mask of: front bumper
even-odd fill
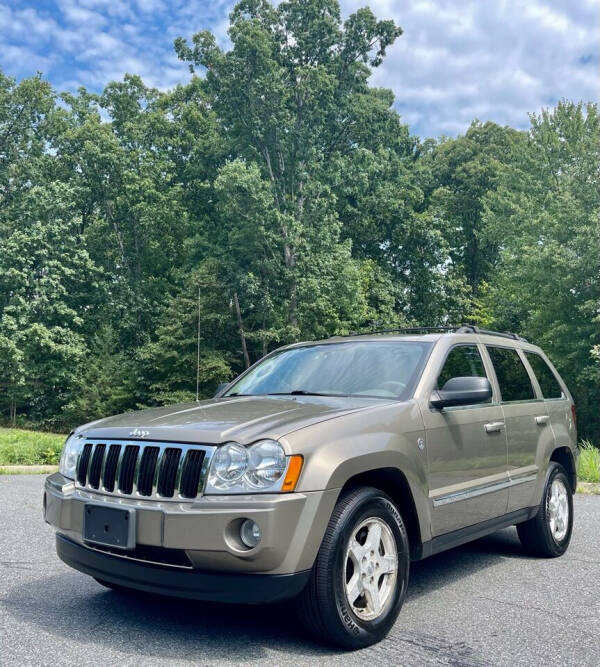
[[[66,564],[88,575],[116,584],[141,591],[179,597],[218,602],[255,603],[263,603],[274,602],[293,597],[300,593],[306,584],[310,575],[310,570],[284,575],[229,573],[177,569],[126,559],[85,547],[57,534],[56,545],[58,555]]]
[[[337,489],[316,492],[243,496],[204,496],[192,502],[166,502],[118,497],[76,488],[73,482],[56,473],[47,478],[44,493],[44,518],[56,529],[59,538],[65,538],[86,552],[90,552],[131,564],[127,551],[122,556],[105,554],[85,544],[82,537],[84,508],[87,502],[136,509],[136,546],[182,552],[191,570],[224,573],[286,575],[309,570],[313,564],[338,495]],[[239,538],[239,527],[245,518],[255,520],[261,528],[262,538],[258,546],[252,549],[246,549]],[[157,565],[154,558],[154,565],[163,571],[181,569],[173,564],[167,566]],[[92,575],[109,580],[110,576]]]

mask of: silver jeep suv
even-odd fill
[[[78,427],[67,439],[58,473],[47,477],[44,496],[45,519],[55,527],[58,556],[67,564],[110,587],[216,601],[259,603],[295,598],[301,618],[317,637],[342,647],[359,648],[380,640],[391,628],[402,606],[408,583],[410,563],[514,524],[525,549],[548,558],[562,555],[569,544],[573,522],[572,495],[576,486],[576,429],[574,405],[568,389],[542,351],[516,335],[490,332],[467,325],[451,330],[408,330],[342,337],[286,346],[265,357],[207,401],[122,414]]]

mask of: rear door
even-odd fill
[[[575,424],[571,408],[572,403],[566,387],[555,371],[542,355],[533,351],[524,351],[525,358],[533,375],[536,379],[545,404],[545,415],[549,418],[543,422],[549,421],[557,446],[570,446],[576,442]]]
[[[426,430],[426,441],[433,536],[443,534],[500,516],[506,512],[508,498],[507,457],[507,445],[502,410],[495,395],[490,402],[481,404],[433,409],[426,400],[421,404]],[[451,346],[433,373],[427,396],[432,390],[441,388],[450,377],[476,376],[490,379],[490,369],[486,367],[480,351],[480,346],[475,343],[459,343]]]
[[[497,378],[508,443],[508,471],[510,479],[508,506],[508,512],[537,505],[539,501],[535,496],[536,483],[544,468],[542,459],[544,453],[553,442],[554,437],[545,403],[539,390],[534,385],[524,362],[523,352],[515,347],[495,345],[485,345]]]

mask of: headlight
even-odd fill
[[[223,446],[218,449],[214,456],[211,469],[214,474],[217,483],[223,486],[234,484],[240,480],[248,470],[248,451],[243,447],[234,443],[230,443]]]
[[[77,462],[83,446],[83,438],[72,435],[68,437],[64,446],[59,465],[59,471],[63,476],[74,480],[76,476],[76,470]]]
[[[254,487],[259,488],[269,486],[278,482],[284,474],[287,466],[287,462],[284,450],[278,442],[267,440],[253,445],[249,450],[249,464],[246,478]]]
[[[205,494],[213,494],[266,492],[277,492],[281,490],[289,460],[280,444],[273,440],[263,440],[247,448],[235,443],[227,443],[218,448],[213,457],[210,467]]]

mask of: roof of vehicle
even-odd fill
[[[399,340],[410,341],[424,341],[435,342],[444,337],[455,337],[464,340],[474,336],[475,340],[483,342],[493,342],[510,346],[526,347],[528,349],[539,349],[524,338],[514,333],[508,332],[500,332],[482,329],[474,325],[462,325],[454,327],[419,327],[399,329],[384,329],[367,332],[358,332],[345,335],[338,335],[322,340],[301,342],[285,346],[286,348],[300,346],[320,344],[329,344],[338,342],[363,341]]]

